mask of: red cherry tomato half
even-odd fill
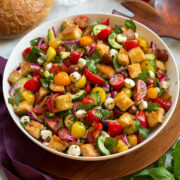
[[[37,107],[38,108],[33,108],[32,111],[37,114],[39,115],[45,113],[46,111],[46,109],[45,108]]]
[[[90,110],[87,112],[85,117],[83,118],[86,123],[86,124],[91,125],[94,123],[92,122],[97,122],[98,123],[100,121],[97,115],[96,116],[97,109],[94,109]]]
[[[136,120],[139,120],[140,121],[140,125],[145,128],[149,127],[148,126],[148,123],[147,118],[145,114],[145,112],[141,111],[139,111],[136,116]]]
[[[94,100],[90,97],[84,97],[82,100],[82,104],[85,105],[89,104],[90,103],[94,103]]]
[[[101,21],[100,20],[100,24],[109,25],[109,18],[106,18]]]
[[[147,87],[145,82],[142,80],[137,80],[136,91],[135,89],[134,99],[138,101],[142,99],[146,96],[147,91]]]
[[[29,52],[30,54],[30,52],[32,48],[33,47],[29,47],[25,49],[22,54],[23,58],[25,58],[26,57]]]
[[[47,125],[53,132],[57,133],[61,127],[61,126],[60,122],[57,122],[53,120],[47,120]]]
[[[159,99],[161,98],[157,98],[153,100],[153,103],[156,103],[160,105],[161,106],[163,106],[163,100]]]
[[[125,45],[126,50],[128,51],[133,48],[139,47],[139,40],[128,40],[130,41],[126,41],[124,45]]]
[[[52,95],[51,95],[47,103],[47,111],[51,113],[53,113],[56,108],[54,101],[55,103],[55,98],[61,94],[57,93]]]
[[[119,123],[115,122],[111,122],[110,120],[108,128],[108,134],[112,137],[114,137],[118,135],[122,132],[122,127]]]
[[[91,73],[86,67],[85,72],[86,77],[88,80],[89,81],[93,84],[98,84],[99,85],[104,83],[104,79],[102,79],[99,75]]]
[[[40,77],[42,73],[43,73],[44,69],[43,67],[42,67],[38,68],[33,70],[33,76],[39,75]]]
[[[42,51],[47,52],[49,45],[49,43],[47,42],[43,43],[42,43],[40,47],[40,48]]]
[[[70,59],[71,63],[77,64],[78,60],[82,57],[85,51],[82,49],[78,50],[76,50],[72,51],[70,55]]]
[[[56,55],[59,56],[59,53],[67,50],[67,48],[62,46],[59,46],[56,50]]]
[[[64,141],[69,142],[70,140],[66,138],[66,135],[69,135],[68,130],[67,128],[63,128],[59,130],[58,133],[59,138]]]
[[[80,29],[85,29],[88,25],[89,27],[90,21],[90,19],[88,17],[84,16],[78,16],[74,19],[74,23],[79,26]]]
[[[170,108],[172,104],[172,101],[170,100],[166,100],[164,101],[163,102],[163,106],[162,106],[164,109],[166,113]]]
[[[92,129],[97,130],[98,130],[102,131],[103,127],[102,123],[97,123],[93,125],[92,128]]]
[[[156,75],[159,80],[160,80],[165,77],[165,72],[161,71],[163,70],[158,69]]]
[[[72,63],[69,58],[67,60],[66,58],[63,62],[64,64],[67,68],[71,66],[72,64]]]
[[[51,75],[52,74],[56,74],[62,71],[66,72],[67,71],[67,67],[63,64],[53,64],[50,70]]]
[[[41,88],[41,84],[40,80],[41,76],[37,75],[35,76],[29,80],[24,84],[24,88],[30,91],[34,92],[38,90],[39,90],[40,86]]]
[[[140,137],[139,132],[136,132],[135,134],[137,138],[138,142],[142,142],[146,139]]]
[[[117,89],[121,88],[124,82],[124,78],[123,75],[119,74],[117,75],[116,75],[112,77],[111,77],[110,81],[110,85],[114,88]]]
[[[92,89],[90,84],[87,84],[86,88],[85,86],[86,94],[90,94],[91,90]]]
[[[102,30],[97,34],[97,38],[100,40],[105,41],[107,40],[109,36],[112,32],[113,27],[111,26],[107,28]]]

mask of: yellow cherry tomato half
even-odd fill
[[[130,147],[132,147],[136,146],[138,142],[137,136],[135,134],[131,134],[127,136],[128,143],[132,146]]]
[[[96,87],[92,89],[92,93],[96,93],[100,96],[101,100],[101,103],[104,103],[106,99],[106,93],[104,89],[100,87]]]
[[[126,87],[121,90],[130,98],[132,95],[132,90],[128,88],[126,88]]]
[[[54,38],[50,40],[49,43],[49,47],[51,47],[55,49],[57,49],[62,41],[61,40],[60,38]]]
[[[35,96],[33,92],[27,90],[23,90],[21,94],[23,98],[27,101],[32,104],[34,104],[35,98]]]
[[[81,138],[85,135],[86,131],[86,127],[85,126],[82,122],[78,121],[77,121],[72,125],[71,134],[72,136],[76,138]]]
[[[140,43],[140,46],[144,48],[147,48],[148,46],[147,40],[143,38],[139,37],[138,39]]]
[[[58,85],[65,86],[66,85],[70,85],[71,82],[69,76],[66,72],[59,72],[59,73],[55,75],[54,80],[55,84]]]
[[[81,37],[80,41],[80,45],[83,46],[91,45],[93,42],[93,38],[90,36],[84,36],[82,37]]]
[[[51,62],[49,61],[53,61],[55,56],[56,56],[56,51],[53,47],[49,47],[47,51],[47,57],[46,61]]]
[[[151,87],[147,89],[147,97],[151,99],[154,99],[158,97],[158,92],[156,88],[152,87]]]
[[[80,80],[76,83],[75,82],[75,87],[78,88],[84,88],[86,84],[87,80],[86,81],[86,77],[87,76],[83,75]]]

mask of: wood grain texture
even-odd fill
[[[162,155],[169,150],[169,149],[174,143],[177,138],[180,134],[180,123],[179,119],[180,115],[180,98],[176,108],[172,117],[168,123],[165,127],[156,137],[141,148],[129,154],[115,159],[95,162],[89,162],[72,160],[61,157],[48,153],[47,157],[43,161],[41,165],[41,170],[57,176],[66,178],[70,179],[74,179],[78,180],[83,179],[83,180],[110,179],[126,176],[136,172],[146,167],[154,162]]]
[[[180,1],[178,0],[154,0],[152,6],[149,4],[139,0],[126,0],[128,1],[123,1],[121,4],[128,9],[134,13],[134,17],[131,18],[135,20],[136,20],[147,26],[156,32],[159,36],[175,38],[176,39],[180,39],[180,11]],[[113,10],[113,14],[121,15],[125,16],[123,14],[117,10]]]

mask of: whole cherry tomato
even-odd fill
[[[142,80],[137,80],[136,91],[135,89],[134,99],[138,101],[142,99],[146,96],[147,91],[147,87],[144,81]]]
[[[41,76],[37,75],[33,77],[24,84],[24,88],[30,91],[34,92],[38,90],[39,90],[40,86],[41,88],[41,84],[40,80]]]
[[[40,48],[42,51],[47,52],[49,45],[49,43],[47,42],[43,43],[42,43],[40,47]]]
[[[122,131],[123,130],[121,125],[120,124],[116,122],[111,122],[110,120],[108,128],[108,134],[112,137],[114,137],[120,134]]]
[[[59,73],[55,75],[54,80],[54,81],[56,85],[61,85],[59,86],[63,85],[61,86],[70,85],[71,81],[68,74],[65,72],[59,72]]]
[[[94,100],[90,97],[84,97],[82,100],[82,104],[85,105],[89,104],[90,103],[94,103]]]
[[[90,110],[87,112],[85,117],[83,118],[85,123],[89,124],[87,125],[92,125],[94,121],[95,122],[99,122],[100,121],[97,115],[96,116],[97,109],[94,109]]]
[[[111,77],[110,81],[110,85],[114,88],[117,89],[121,88],[124,82],[124,78],[123,75],[119,74],[117,75],[116,75],[112,77]]]
[[[89,26],[90,22],[90,19],[88,17],[84,16],[78,16],[74,19],[74,23],[79,26],[80,29],[84,29]]]
[[[111,33],[112,33],[113,26],[109,26],[109,27],[100,31],[97,35],[97,37],[99,40],[106,41]]]
[[[102,131],[103,127],[102,123],[97,123],[93,125],[92,128],[92,129],[97,130],[98,130]]]
[[[25,58],[26,57],[29,52],[30,54],[30,52],[32,48],[32,46],[31,46],[27,48],[23,51],[22,56]]]
[[[139,47],[140,43],[139,44],[139,40],[128,40],[130,41],[126,41],[124,45],[125,45],[126,50],[128,51],[133,48]]]
[[[146,128],[148,127],[148,123],[147,118],[145,114],[145,112],[141,111],[139,111],[136,116],[136,120],[139,120],[140,122],[140,126],[141,126],[145,128]]]

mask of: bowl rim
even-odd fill
[[[56,155],[64,157],[69,159],[85,161],[95,161],[112,159],[118,157],[128,154],[140,148],[149,142],[159,134],[167,124],[171,117],[176,107],[179,95],[179,88],[178,88],[177,92],[177,95],[174,102],[174,106],[170,107],[172,108],[170,114],[166,118],[166,122],[165,122],[160,126],[159,126],[151,137],[149,137],[139,144],[134,147],[131,148],[126,151],[106,156],[89,157],[79,156],[74,156],[61,152],[59,152],[44,145],[38,140],[36,139],[27,132],[13,117],[13,113],[10,112],[10,109],[8,105],[8,101],[5,93],[6,89],[5,88],[5,84],[7,80],[5,77],[5,73],[7,70],[7,64],[11,61],[7,61],[4,71],[3,75],[3,94],[5,101],[6,106],[11,117],[15,123],[24,134],[31,140],[36,144],[42,148]],[[97,16],[102,15],[112,17],[117,17],[121,19],[125,20],[130,18],[118,15],[116,15],[108,13],[82,13],[80,14],[74,14],[67,16],[63,16],[56,18],[53,19],[42,24],[31,31],[21,38],[21,39],[16,45],[13,49],[8,59],[11,59],[12,54],[15,52],[16,46],[18,46],[30,33],[34,33],[40,28],[49,24],[53,24],[55,22],[59,20],[60,21],[65,18],[70,19],[71,19],[76,16],[80,16],[82,15],[86,16],[91,15],[95,15]],[[149,31],[165,46],[171,56],[176,68],[175,69],[177,76],[177,88],[178,86],[179,87],[179,73],[177,65],[174,57],[171,51],[165,43],[156,33],[146,26],[139,22],[135,20],[133,20],[135,23],[141,26]]]

